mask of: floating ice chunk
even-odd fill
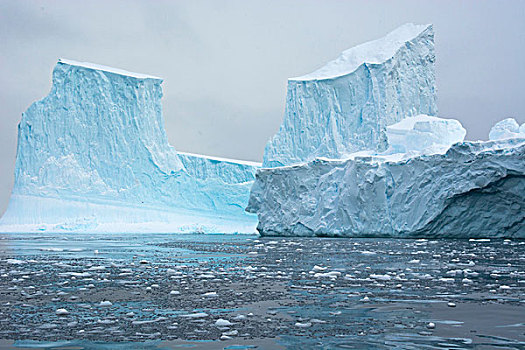
[[[315,273],[314,276],[316,278],[329,278],[334,279],[338,278],[341,274],[341,272],[337,271],[329,271],[331,272],[323,273]]]
[[[104,307],[109,307],[113,305],[110,301],[101,301],[99,305],[99,306]]]
[[[386,274],[383,275],[379,274],[372,274],[371,273],[370,278],[378,280],[386,281],[391,280],[391,276]]]
[[[512,138],[520,137],[525,138],[525,123],[520,127],[514,118],[507,118],[496,123],[491,129],[489,133],[489,140],[498,140]]]
[[[55,311],[56,315],[60,316],[64,316],[69,314],[69,310],[68,312],[67,310],[63,308],[60,308]]]
[[[466,131],[458,120],[452,119],[446,119],[425,115],[420,115],[413,117],[404,119],[395,124],[387,126],[386,131],[389,147],[388,153],[403,153],[414,152],[427,154],[440,153],[444,153],[454,144],[463,141],[466,134]]]
[[[104,270],[107,268],[104,266],[93,266],[88,269],[86,270],[91,271],[99,271]]]
[[[327,322],[323,320],[317,319],[313,318],[315,319],[311,319],[310,322],[313,323],[323,324],[327,323]]]
[[[25,264],[26,262],[22,260],[14,259],[8,259],[5,261],[9,264],[19,265],[20,264]]]
[[[456,281],[452,278],[440,278],[439,281],[449,283],[453,283]]]
[[[232,325],[233,324],[229,321],[221,318],[222,319],[218,319],[215,323],[215,326],[220,327],[227,327]]]
[[[375,255],[376,253],[372,251],[362,251],[361,254],[366,255]]]
[[[312,323],[310,322],[300,323],[302,322],[296,322],[295,325],[296,327],[303,328],[308,328],[312,326]]]
[[[238,335],[238,331],[236,330],[232,330],[227,332],[222,333],[223,336],[229,336],[229,337]]]
[[[328,268],[324,267],[323,267],[316,265],[312,268],[312,271],[317,272],[324,271]]]

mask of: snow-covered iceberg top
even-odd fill
[[[373,41],[367,42],[343,51],[339,57],[313,72],[302,76],[288,79],[297,81],[312,80],[331,79],[352,73],[363,64],[381,64],[390,59],[396,54],[398,50],[430,28],[432,24],[422,25],[408,23],[399,27],[384,37]]]
[[[140,73],[130,72],[125,70],[88,62],[81,62],[73,60],[63,58],[59,58],[58,64],[64,64],[72,66],[82,67],[87,69],[106,72],[121,75],[135,78],[140,79],[149,79],[164,80],[161,78],[157,77]]]

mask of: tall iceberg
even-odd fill
[[[178,153],[169,145],[164,126],[161,101],[162,91],[160,78],[92,64],[60,59],[53,72],[53,86],[48,96],[32,104],[23,115],[18,130],[18,145],[15,173],[15,182],[8,208],[0,223],[0,230],[22,231],[45,230],[51,231],[74,230],[106,231],[229,232],[253,232],[256,222],[255,216],[244,213],[255,171],[260,164]]]
[[[499,123],[491,130],[490,141],[464,141],[466,131],[457,120],[436,117],[433,37],[432,26],[405,25],[380,40],[345,51],[341,56],[318,71],[303,77],[290,80],[284,121],[277,135],[268,143],[262,168],[257,171],[247,210],[259,216],[258,231],[262,235],[322,236],[357,237],[369,236],[410,237],[508,237],[525,238],[525,137],[516,121],[508,119]]]
[[[305,76],[288,79],[288,85],[284,120],[278,132],[266,145],[263,166],[272,167],[296,164],[312,160],[318,157],[342,158],[351,153],[363,150],[383,151],[387,148],[386,133],[386,126],[397,122],[404,118],[422,114],[433,115],[437,114],[434,63],[435,59],[433,26],[428,25],[405,24],[381,39],[360,45],[345,51],[337,58],[318,70]]]

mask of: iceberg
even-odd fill
[[[259,222],[257,229],[261,235],[360,237],[448,237],[453,238],[476,237],[502,237],[525,238],[525,138],[515,138],[499,141],[460,142],[455,144],[445,153],[425,154],[405,159],[396,159],[389,155],[359,156],[338,160],[322,158],[298,165],[258,170],[247,210],[258,214]]]
[[[386,127],[386,131],[389,148],[387,153],[418,153],[422,154],[443,153],[447,151],[453,144],[464,141],[466,131],[458,120],[452,119],[447,119],[424,115],[419,115],[414,117],[405,119],[395,124]]]
[[[491,129],[489,133],[489,140],[500,140],[510,138],[514,138],[518,137],[525,138],[525,122],[520,126],[514,118],[509,118],[502,120],[495,124]]]
[[[435,117],[437,111],[435,89],[433,35],[432,27],[408,24],[399,28],[382,39],[346,51],[337,59],[315,72],[300,78],[290,79],[284,121],[275,137],[266,145],[263,168],[258,169],[246,210],[259,216],[258,230],[261,235],[361,237],[506,237],[525,238],[525,136],[516,121],[508,119],[496,124],[490,134],[490,141],[464,141],[466,132],[459,121]]]
[[[263,167],[273,167],[303,163],[319,157],[343,158],[352,153],[364,150],[384,151],[388,148],[386,132],[386,127],[403,119],[421,114],[437,115],[434,63],[435,59],[433,26],[427,25],[405,24],[381,39],[366,43],[345,51],[336,59],[313,73],[288,80],[286,104],[283,122],[278,132],[266,145],[263,163]]]
[[[51,91],[45,98],[32,104],[23,115],[18,130],[18,145],[15,172],[15,183],[6,213],[0,221],[0,231],[36,231],[151,232],[194,232],[253,233],[257,221],[255,216],[244,212],[255,173],[260,164],[176,152],[169,144],[165,130],[161,104],[162,90],[160,78],[93,64],[60,59],[53,71],[53,83]]]

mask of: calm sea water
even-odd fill
[[[525,241],[495,240],[436,240],[265,238],[235,235],[104,234],[0,234],[0,348],[107,349],[169,349],[176,348],[245,349],[253,348],[272,349],[381,349],[392,348],[407,349],[440,348],[453,349],[490,348],[525,349]]]

